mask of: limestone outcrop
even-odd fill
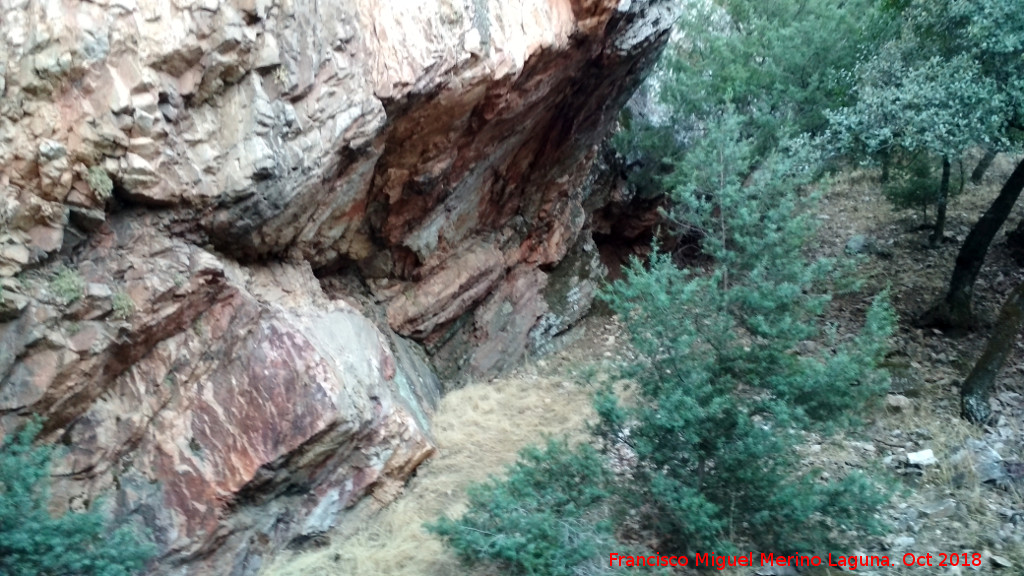
[[[440,390],[461,379],[492,374],[515,364],[527,350],[542,351],[586,312],[602,269],[588,226],[594,205],[586,179],[597,145],[665,42],[676,5],[672,0],[170,0],[0,0],[0,433],[7,433],[34,412],[46,416],[45,437],[70,447],[56,468],[58,505],[79,506],[106,492],[116,515],[142,518],[162,549],[154,574],[253,574],[266,551],[325,530],[357,499],[389,482],[402,482],[433,449],[428,416]]]

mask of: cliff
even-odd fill
[[[435,450],[428,419],[440,392],[458,381],[500,372],[567,329],[585,313],[602,270],[588,226],[594,205],[586,179],[599,142],[665,42],[675,9],[671,0],[399,0],[174,0],[3,0],[0,51],[0,434],[13,430],[34,412],[46,416],[45,438],[69,446],[55,470],[57,506],[84,506],[103,493],[116,516],[141,518],[162,550],[154,574],[253,574],[268,550],[324,532],[357,499],[405,478]]]

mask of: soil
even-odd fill
[[[863,415],[867,427],[857,433],[827,437],[807,433],[803,463],[830,478],[858,469],[891,479],[897,491],[883,513],[893,528],[885,537],[863,537],[860,554],[888,556],[896,567],[857,567],[861,575],[1024,574],[1024,413],[1024,348],[1019,341],[1000,377],[992,403],[995,414],[991,424],[980,429],[959,419],[959,386],[986,342],[990,325],[1006,295],[1024,279],[1024,271],[1010,259],[1002,231],[989,252],[974,294],[982,328],[964,335],[914,328],[914,319],[943,294],[959,245],[1013,168],[1013,159],[999,157],[979,186],[969,185],[949,209],[946,241],[932,250],[921,214],[894,211],[881,196],[875,172],[855,171],[837,177],[821,204],[818,255],[841,257],[851,243],[865,245],[859,269],[866,282],[861,290],[835,299],[828,315],[843,337],[859,327],[873,295],[888,286],[900,320],[887,362],[893,386],[881,410]],[[500,473],[524,445],[542,442],[545,435],[582,436],[590,412],[587,387],[576,383],[589,365],[599,378],[608,373],[603,367],[627,357],[626,336],[614,318],[594,313],[574,333],[575,341],[553,355],[529,362],[504,378],[469,385],[444,397],[433,423],[441,451],[404,487],[388,487],[388,500],[368,499],[357,507],[347,522],[319,541],[320,549],[282,553],[262,573],[268,576],[317,575],[416,576],[490,575],[462,567],[422,525],[442,514],[457,515],[465,506],[465,487]],[[795,574],[790,568],[755,567],[712,571],[732,576]],[[931,555],[930,566],[903,567],[904,554]],[[1005,474],[998,482],[985,482],[984,458]],[[907,459],[931,449],[935,462],[914,466]],[[797,569],[798,574],[837,574],[846,570],[825,567]],[[1019,207],[1004,229],[1012,229],[1024,214]],[[942,557],[962,565],[966,552],[969,566],[941,566]],[[677,570],[681,574],[699,573],[690,568]]]

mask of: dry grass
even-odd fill
[[[346,525],[340,526],[330,534],[331,544],[310,552],[281,554],[262,572],[266,576],[460,576],[470,574],[435,537],[424,530],[422,524],[443,514],[456,515],[464,509],[466,487],[501,472],[505,466],[513,462],[518,451],[527,445],[542,442],[545,435],[580,434],[592,413],[588,391],[561,379],[531,375],[504,378],[488,384],[478,383],[450,393],[443,400],[433,422],[433,431],[440,445],[440,454],[422,466],[400,497],[382,509],[372,498],[357,507]]]

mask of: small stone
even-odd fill
[[[846,244],[845,250],[849,254],[862,254],[869,248],[870,242],[867,236],[858,234],[850,238]]]
[[[0,258],[6,259],[19,264],[26,264],[30,261],[31,254],[30,250],[23,244],[7,244],[0,247]]]
[[[966,461],[974,470],[980,483],[999,483],[1005,481],[1007,474],[1000,454],[986,442],[972,439],[967,439],[966,448],[959,451],[951,458],[952,463],[956,464]]]
[[[261,39],[260,44],[255,63],[255,67],[259,70],[278,66],[282,63],[280,53],[280,49],[276,37],[270,33],[264,33]]]
[[[815,355],[819,351],[820,347],[817,342],[809,340],[805,340],[797,343],[797,352],[802,355],[807,356]]]
[[[19,317],[22,312],[28,306],[29,298],[23,295],[5,291],[0,288],[0,323],[9,321]]]
[[[932,434],[929,430],[921,428],[913,430],[912,434],[916,439],[921,440],[929,440],[933,438]]]
[[[134,153],[127,153],[123,161],[124,166],[121,172],[121,182],[127,189],[143,188],[152,186],[159,182],[160,179],[153,167],[147,160]]]
[[[921,513],[933,519],[945,518],[951,516],[956,510],[956,501],[949,499],[925,506],[920,509]]]
[[[464,49],[471,54],[478,56],[483,53],[482,44],[482,39],[480,33],[476,28],[472,28],[466,33],[464,41]]]
[[[112,297],[113,293],[109,286],[103,283],[88,283],[85,287],[85,295],[90,298],[103,299],[108,299]]]
[[[75,206],[70,206],[70,222],[87,232],[91,232],[97,230],[105,221],[106,215],[103,210],[86,208]]]
[[[178,110],[172,105],[168,103],[161,103],[157,106],[161,114],[167,122],[173,122],[177,119],[178,115]]]
[[[1005,481],[1008,476],[1005,469],[1000,461],[980,461],[974,466],[977,473],[979,482],[984,483],[990,483],[999,484]]]
[[[911,405],[910,399],[903,395],[897,394],[889,394],[886,398],[886,406],[896,411],[905,411],[909,409]]]
[[[909,536],[901,536],[894,539],[892,545],[892,550],[902,550],[907,549],[911,547],[916,543],[916,538]]]
[[[49,139],[45,139],[39,144],[38,149],[40,157],[46,161],[52,161],[63,157],[67,155],[67,149],[63,144]]]
[[[938,462],[931,449],[927,449],[916,452],[907,453],[907,461],[909,465],[923,467],[934,465]]]
[[[991,555],[990,558],[991,561],[994,566],[1004,568],[1010,568],[1014,565],[1007,558],[997,555]]]

